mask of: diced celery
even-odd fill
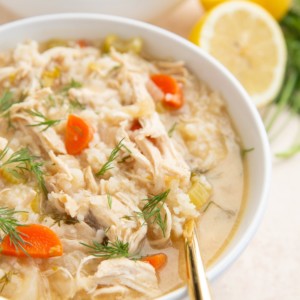
[[[42,75],[42,79],[41,80],[44,87],[51,87],[53,84],[54,80],[60,77],[61,76],[61,72],[59,68],[60,67],[56,67],[51,71],[44,71]]]
[[[138,54],[141,52],[143,43],[142,39],[137,37],[129,39],[130,40],[123,40],[116,35],[111,34],[106,37],[103,43],[102,49],[104,53],[109,53],[112,47],[116,49],[118,51],[122,53],[128,52],[132,52],[136,54]]]
[[[15,172],[14,171],[12,166],[8,167],[4,166],[6,167],[1,168],[1,170],[0,171],[2,176],[7,182],[15,184],[25,183],[26,181],[26,179],[20,175],[19,175]]]
[[[197,209],[201,209],[207,202],[212,194],[212,190],[210,186],[207,182],[204,176],[195,176],[193,177],[192,178],[192,184],[188,192],[189,197],[191,202],[195,205]]]
[[[35,196],[33,199],[30,204],[31,208],[34,213],[40,213],[40,196],[37,192]]]

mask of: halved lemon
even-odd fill
[[[214,8],[203,17],[193,29],[190,36],[190,40],[201,47],[213,56],[229,69],[242,84],[248,92],[257,106],[261,106],[273,100],[278,93],[282,84],[285,70],[287,56],[284,38],[280,27],[268,12],[256,4],[244,1],[230,1],[220,4]]]
[[[264,8],[277,20],[281,20],[288,11],[292,4],[292,0],[246,0],[252,2],[253,2],[258,4]],[[214,7],[219,4],[225,2],[230,1],[232,0],[200,0],[200,3],[202,7],[206,10],[212,9]]]

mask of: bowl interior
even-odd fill
[[[264,210],[269,183],[271,166],[268,143],[263,124],[255,108],[247,94],[235,78],[222,66],[211,57],[184,39],[166,31],[151,25],[132,20],[116,17],[92,14],[63,14],[37,17],[0,26],[0,50],[14,47],[17,43],[26,39],[46,40],[52,38],[73,39],[77,38],[98,39],[104,38],[107,34],[114,33],[126,38],[137,36],[142,37],[145,42],[145,48],[147,52],[156,57],[183,60],[191,71],[199,78],[205,82],[214,90],[218,90],[227,103],[228,109],[245,148],[255,148],[248,155],[249,186],[246,209],[238,230],[231,242],[220,257],[208,270],[207,274],[209,279],[214,279],[233,262],[246,246],[255,232]],[[171,297],[179,296],[178,292],[174,292]]]

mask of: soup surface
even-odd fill
[[[0,277],[0,295],[9,299],[142,299],[154,298],[185,284],[185,271],[183,247],[183,232],[186,220],[197,219],[204,261],[208,266],[224,247],[236,226],[242,205],[244,189],[244,171],[239,142],[221,97],[192,75],[181,61],[163,61],[150,58],[141,51],[141,39],[124,41],[110,35],[104,42],[52,40],[42,44],[30,40],[19,44],[12,51],[0,53],[0,224],[1,234]]]

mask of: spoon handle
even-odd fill
[[[197,233],[193,225],[193,231],[189,238],[187,236],[185,240],[186,248],[186,257],[188,276],[188,281],[189,295],[191,300],[211,300],[211,296],[203,264],[201,256],[200,251],[198,240]]]

